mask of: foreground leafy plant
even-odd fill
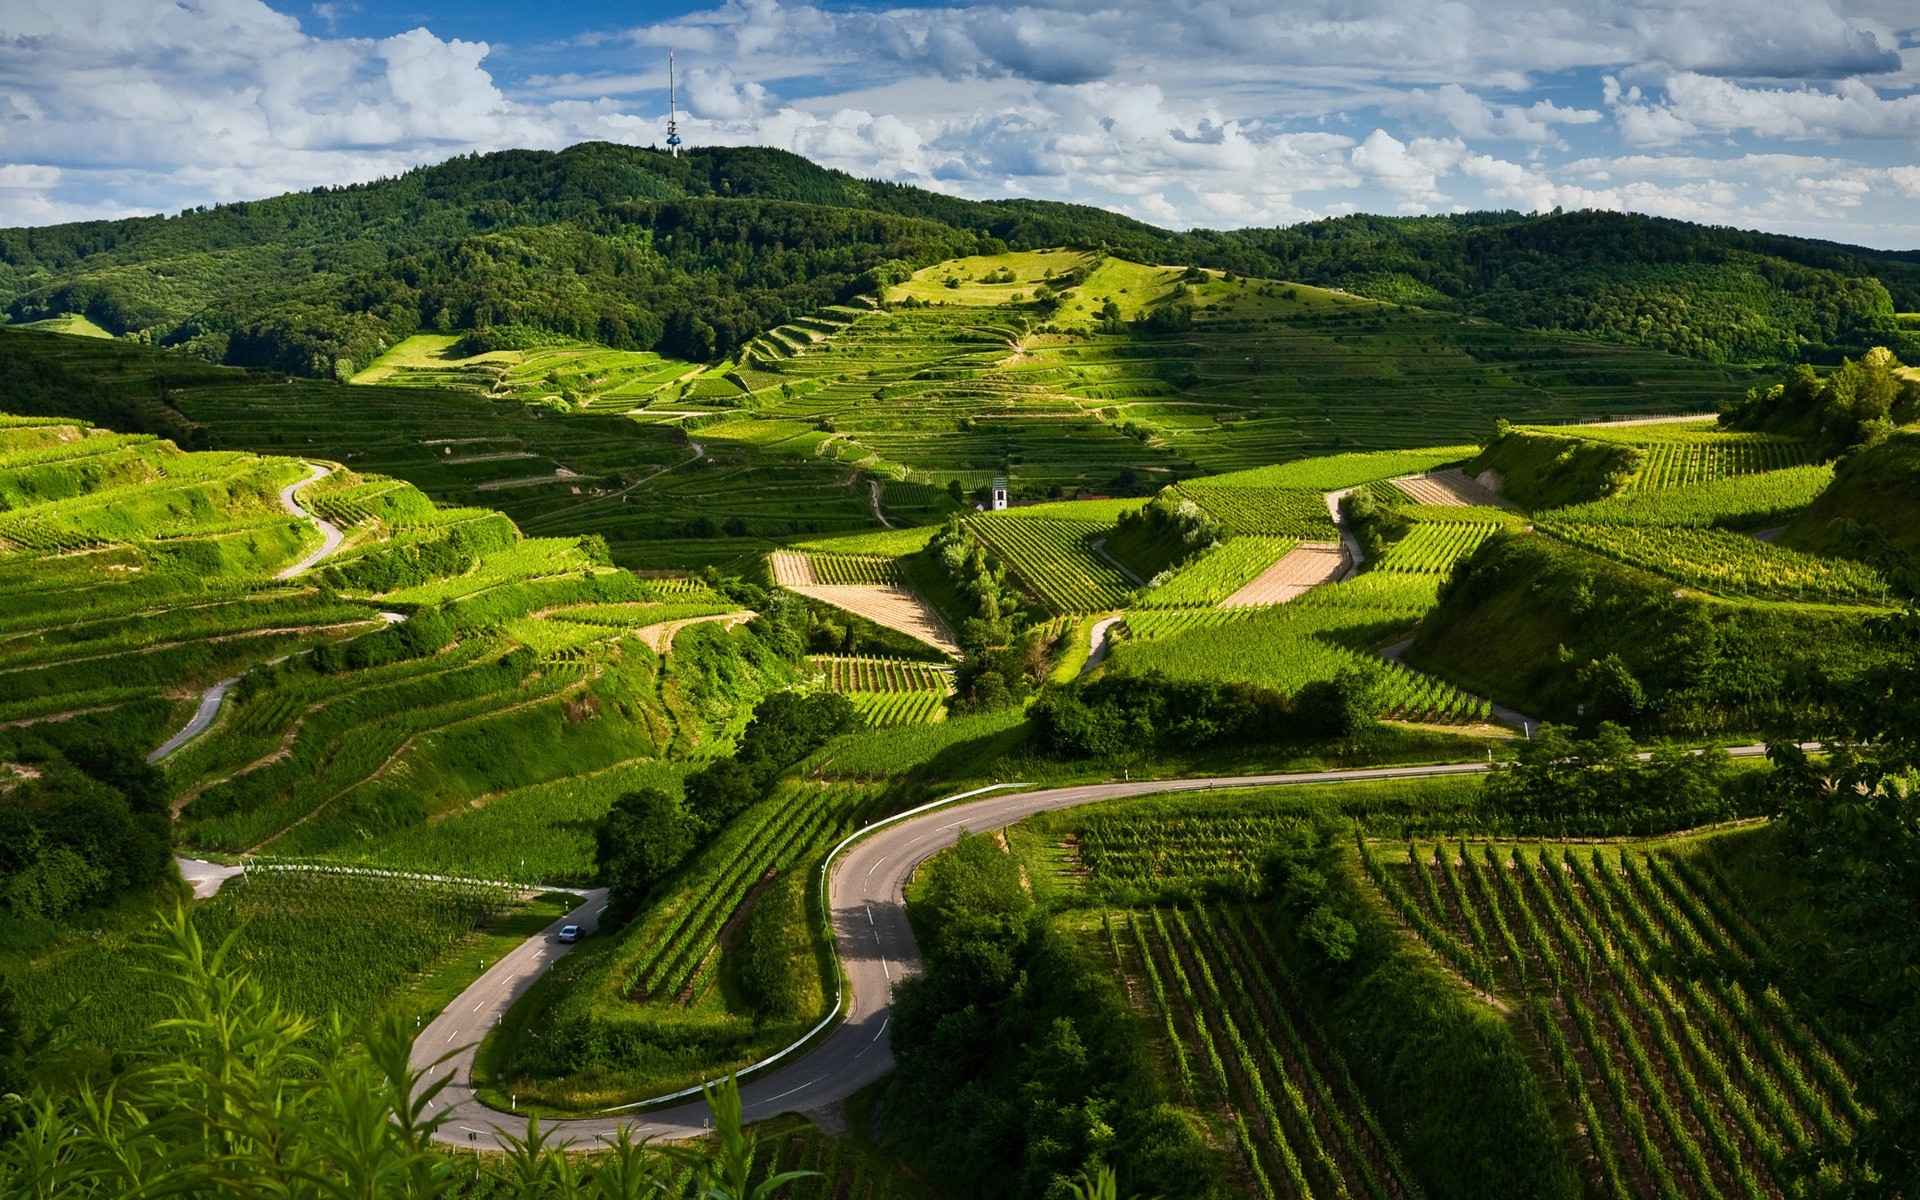
[[[437,1102],[451,1075],[432,1082],[407,1063],[412,1031],[398,1012],[385,1015],[353,1041],[337,1023],[325,1028],[281,1008],[248,975],[227,965],[233,938],[209,949],[183,910],[161,923],[155,979],[170,993],[176,1015],[158,1024],[134,1067],[110,1079],[87,1079],[69,1091],[42,1085],[4,1098],[15,1135],[0,1145],[0,1195],[41,1200],[111,1197],[127,1200],[182,1196],[274,1197],[303,1200],[433,1200],[459,1191],[453,1158],[432,1144],[448,1113]],[[781,1173],[749,1189],[755,1138],[744,1132],[737,1084],[731,1080],[709,1091],[718,1144],[656,1154],[623,1132],[602,1155],[576,1160],[532,1119],[524,1136],[507,1138],[506,1166],[522,1196],[569,1200],[633,1200],[667,1190],[675,1161],[691,1167],[707,1200],[767,1200],[798,1175]],[[62,1049],[56,1038],[45,1055],[58,1058]]]

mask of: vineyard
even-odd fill
[[[951,690],[951,674],[922,663],[894,659],[816,656],[809,661],[825,676],[827,688],[846,694],[870,728],[927,723],[945,718],[945,700]]]
[[[646,913],[644,926],[624,942],[639,953],[625,968],[630,981],[627,991],[633,998],[686,1004],[694,1001],[712,985],[719,963],[714,951],[719,932],[756,884],[800,860],[875,813],[886,797],[884,790],[843,784],[824,788],[802,784],[785,787],[732,824],[677,883],[673,893]]]
[[[1736,898],[1711,860],[1637,850],[1459,844],[1409,846],[1404,857],[1362,846],[1363,866],[1391,904],[1426,943],[1475,987],[1504,996],[1524,1013],[1543,1057],[1585,1133],[1595,1190],[1612,1197],[1655,1195],[1667,1200],[1752,1200],[1799,1193],[1797,1157],[1846,1142],[1867,1117],[1854,1100],[1855,1053],[1847,1042],[1823,1036],[1820,1023],[1767,984],[1777,939]]]
[[[1626,489],[1630,492],[1696,485],[1730,477],[1799,467],[1813,462],[1813,448],[1802,440],[1768,434],[1722,432],[1708,420],[1667,424],[1554,426],[1533,427],[1534,432],[1628,445],[1641,452],[1641,466]]]
[[[1602,501],[1559,509],[1551,514],[1552,521],[1589,524],[1706,527],[1748,529],[1781,523],[1813,502],[1833,480],[1833,469],[1829,464],[1731,476],[1705,483],[1626,492]]]
[[[1643,466],[1629,486],[1630,492],[1705,483],[1728,477],[1767,472],[1806,465],[1812,461],[1812,448],[1800,441],[1753,434],[1703,435],[1699,440],[1655,442],[1643,447],[1646,456]]]
[[[966,523],[968,529],[997,554],[1019,581],[1056,613],[1098,612],[1125,606],[1133,585],[1114,567],[1093,552],[1089,543],[1100,527],[1086,522],[1023,515],[994,514],[977,516]]]
[[[1215,546],[1189,565],[1182,568],[1167,582],[1145,593],[1139,605],[1145,608],[1171,608],[1215,605],[1225,600],[1258,577],[1297,545],[1294,539],[1246,535],[1232,538]]]
[[[1421,523],[1415,525],[1409,534],[1391,547],[1375,566],[1375,570],[1396,573],[1446,575],[1457,561],[1470,555],[1483,542],[1502,527],[1495,524],[1441,523]]]
[[[1406,572],[1379,572],[1316,588],[1287,603],[1259,609],[1213,608],[1159,608],[1135,610],[1127,619],[1132,638],[1116,647],[1112,655],[1118,670],[1162,672],[1175,679],[1241,679],[1292,694],[1309,682],[1334,678],[1344,671],[1359,669],[1373,678],[1376,711],[1382,716],[1411,721],[1464,723],[1485,720],[1491,704],[1434,677],[1367,653],[1366,647],[1404,633],[1433,603],[1436,576]]]
[[[1722,530],[1542,521],[1538,530],[1576,547],[1633,565],[1700,589],[1733,596],[1807,602],[1868,603],[1884,602],[1891,592],[1886,578],[1873,568],[1852,561],[1811,555]]]
[[[901,579],[894,559],[881,557],[832,554],[814,554],[809,557],[814,580],[823,585],[884,585],[898,583]]]
[[[1332,541],[1339,536],[1321,491],[1310,489],[1224,485],[1205,479],[1179,484],[1178,492],[1201,507],[1232,534],[1283,537],[1308,541]]]
[[[1421,1196],[1390,1137],[1356,1086],[1349,1065],[1324,1035],[1255,909],[1243,906],[1205,906],[1104,914],[1101,933],[1135,1007],[1147,1014],[1161,1034],[1177,1094],[1222,1131],[1253,1194],[1266,1200],[1328,1196],[1399,1200]]]
[[[336,1011],[350,1024],[373,1013],[518,904],[503,890],[404,880],[378,880],[299,870],[254,871],[228,884],[215,899],[194,909],[194,927],[211,946],[233,936],[230,958],[291,1012],[323,1020]],[[29,969],[8,973],[15,1001],[49,1012],[77,995],[91,1000],[73,1012],[68,1033],[89,1046],[120,1046],[174,1013],[162,989],[156,989],[138,933],[115,929]]]
[[[670,878],[622,935],[570,959],[554,972],[555,986],[542,996],[521,1032],[502,1049],[504,1078],[518,1095],[575,1108],[611,1103],[613,1097],[668,1090],[733,1069],[784,1044],[819,1016],[810,1011],[791,1021],[763,1022],[733,1007],[721,983],[730,921],[765,887],[795,871],[811,871],[821,851],[860,825],[904,806],[904,797],[885,785],[788,781],[726,825],[716,838]],[[583,1037],[605,1047],[592,1078],[583,1080],[555,1067]]]

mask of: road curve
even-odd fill
[[[204,693],[190,721],[147,756],[146,763],[155,764],[207,729],[217,716],[227,694],[241,677],[235,676],[217,682]]]
[[[1211,778],[1117,782],[987,795],[954,805],[944,801],[916,809],[846,845],[832,861],[828,892],[835,946],[848,986],[842,1021],[809,1048],[789,1047],[779,1065],[742,1081],[742,1097],[747,1121],[831,1108],[890,1072],[893,1062],[887,1036],[894,985],[918,973],[922,963],[905,912],[904,889],[915,868],[968,831],[993,831],[1038,813],[1108,800],[1168,792],[1429,777],[1484,773],[1488,763],[1472,762]],[[536,978],[570,949],[553,939],[566,922],[592,928],[604,901],[592,898],[490,969],[423,1030],[413,1046],[412,1066],[423,1070],[450,1054],[432,1076],[454,1075],[440,1098],[448,1119],[439,1136],[452,1144],[498,1147],[504,1134],[525,1133],[525,1118],[480,1104],[470,1080],[475,1044]],[[580,1146],[611,1137],[624,1126],[636,1136],[673,1141],[704,1133],[709,1117],[705,1102],[697,1099],[639,1114],[570,1118],[549,1122]],[[1732,749],[1739,758],[1765,754],[1764,745]]]
[[[332,474],[332,468],[318,464],[310,464],[310,475],[282,489],[279,494],[280,503],[289,513],[307,520],[322,533],[322,545],[303,559],[280,572],[275,578],[286,579],[295,577],[305,572],[336,550],[343,540],[343,534],[335,525],[308,510],[298,503],[296,495],[301,489]]]

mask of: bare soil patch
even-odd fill
[[[1301,543],[1247,584],[1221,602],[1219,606],[1225,608],[1257,607],[1286,602],[1320,585],[1338,580],[1347,569],[1348,557],[1344,547],[1334,543]]]
[[[1443,506],[1478,506],[1503,508],[1513,510],[1514,506],[1496,492],[1467,476],[1457,467],[1393,479],[1393,484],[1419,503]]]

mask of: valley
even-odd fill
[[[36,1095],[77,1097],[173,1053],[154,1038],[179,1003],[262,1023],[309,1079],[411,1069],[407,1153],[461,1175],[447,1196],[529,1196],[508,1175],[552,1136],[613,1162],[622,1136],[700,1142],[724,1102],[700,1089],[730,1076],[767,1152],[748,1173],[819,1169],[790,1194],[860,1198],[1050,1195],[1102,1167],[1130,1194],[1176,1197],[1633,1197],[1761,1200],[1839,1193],[1899,1168],[1878,1149],[1908,1102],[1897,848],[1911,838],[1918,385],[1888,335],[1815,366],[1743,351],[1730,327],[1665,340],[1511,315],[1511,282],[1430,295],[1259,237],[1208,241],[1061,206],[1018,237],[991,207],[956,201],[948,220],[890,210],[833,175],[836,202],[666,193],[753,159],[634,168],[655,194],[608,227],[525,200],[525,222],[462,238],[467,273],[441,274],[447,243],[392,241],[411,288],[450,314],[432,327],[349,297],[390,287],[372,265],[324,293],[280,280],[267,236],[232,259],[292,307],[212,330],[218,288],[137,295],[127,248],[30,280],[10,258],[0,385],[0,1057]],[[126,303],[61,308],[84,277]],[[296,305],[311,309],[309,359],[290,359]],[[725,249],[736,220],[761,250]]]

